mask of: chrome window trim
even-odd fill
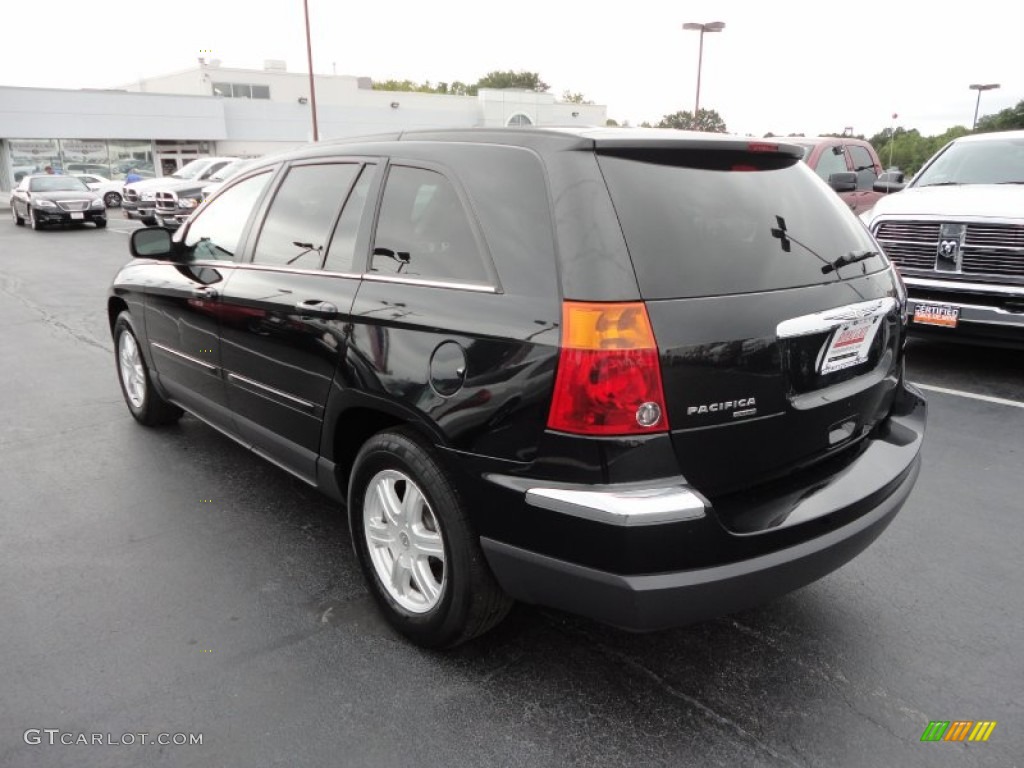
[[[373,273],[363,273],[362,278],[368,281],[400,284],[419,285],[427,287],[431,287],[462,290],[494,294],[498,293],[498,289],[493,285],[478,283],[449,281],[424,278],[416,278],[397,275],[384,275]]]
[[[310,402],[269,386],[235,373],[228,372],[227,377],[228,380],[234,380],[285,399],[295,403],[310,411],[315,411],[317,407],[315,403]]]
[[[779,339],[792,338],[833,330],[843,324],[854,320],[884,316],[896,309],[897,303],[894,297],[888,297],[850,304],[785,320],[777,325],[776,334]]]
[[[150,345],[171,355],[184,359],[205,369],[214,373],[218,371],[218,367],[209,363],[176,350],[160,343],[151,341]]]
[[[256,270],[295,274],[315,275],[329,277],[337,277],[353,279],[360,279],[361,275],[357,273],[341,272],[324,269],[297,268],[286,266],[252,263],[254,262],[235,262],[236,269],[247,270]]]
[[[531,488],[526,491],[526,502],[532,506],[601,523],[629,527],[700,519],[706,515],[706,503],[694,492],[684,486],[606,491],[547,488]]]

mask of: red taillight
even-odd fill
[[[641,302],[629,303],[597,303],[565,302],[563,306],[562,344],[548,426],[552,430],[589,435],[625,435],[668,431],[668,425],[657,348],[645,305]]]
[[[779,145],[774,143],[762,142],[750,142],[748,145],[748,152],[777,152],[779,149]]]

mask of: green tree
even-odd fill
[[[572,103],[584,105],[591,105],[595,102],[586,99],[582,93],[574,93],[568,90],[565,90],[562,95],[561,100],[566,103]]]
[[[695,120],[692,112],[686,111],[681,111],[664,116],[656,127],[663,128],[670,128],[684,130],[693,130],[705,132],[726,133],[727,129],[725,122],[715,110],[699,109]]]
[[[606,121],[605,125],[608,127],[619,127],[619,123],[615,119],[609,118]]]
[[[524,71],[516,72],[510,70],[506,71],[492,71],[483,76],[473,85],[468,88],[469,95],[476,95],[480,88],[493,88],[497,89],[512,88],[524,89],[545,92],[549,90],[550,86],[542,81],[538,73]]]
[[[922,136],[917,129],[908,129],[900,126],[886,129],[872,136],[869,141],[875,148],[884,166],[895,166],[910,174],[916,173],[927,160],[950,141],[971,132],[963,126],[955,126],[940,134],[933,136]]]
[[[987,132],[1024,129],[1024,99],[1015,106],[1005,109],[993,115],[986,115],[978,119],[976,132],[980,133]]]

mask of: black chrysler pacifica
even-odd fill
[[[697,621],[772,599],[830,573],[866,548],[891,521],[916,483],[926,404],[904,377],[906,296],[899,278],[859,220],[802,162],[798,147],[721,135],[602,129],[423,130],[326,144],[256,161],[203,204],[175,234],[154,227],[132,233],[130,262],[115,276],[107,302],[120,385],[134,419],[151,426],[172,423],[186,410],[345,506],[358,559],[381,609],[396,629],[421,645],[450,648],[499,623],[514,599],[559,608],[632,630],[650,630]]]

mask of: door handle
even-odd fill
[[[325,301],[317,300],[307,300],[296,304],[296,310],[302,315],[330,318],[338,316],[338,308],[333,304]]]
[[[193,297],[204,299],[214,299],[219,295],[215,288],[208,286],[202,285],[191,288]]]

